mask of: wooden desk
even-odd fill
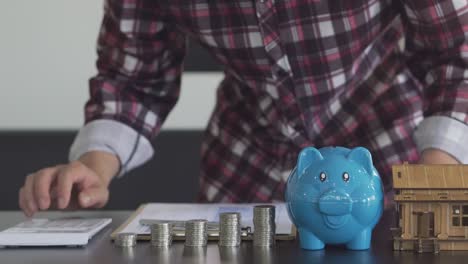
[[[166,251],[153,248],[148,242],[141,242],[134,248],[127,250],[114,246],[109,237],[112,231],[129,216],[130,211],[90,211],[86,212],[61,213],[57,212],[40,213],[37,217],[77,216],[94,217],[110,217],[114,219],[112,225],[101,232],[84,248],[6,248],[0,249],[0,263],[7,263],[11,264],[18,263],[52,264],[59,263],[71,264],[76,263],[110,263],[114,264],[123,263],[182,263],[186,264],[193,263],[253,263],[257,264],[270,263],[292,264],[297,263],[342,263],[346,264],[357,263],[468,263],[468,251],[460,252],[442,252],[438,255],[428,253],[419,255],[412,252],[392,252],[389,227],[393,219],[392,214],[386,211],[383,219],[375,229],[371,249],[367,251],[349,251],[339,247],[329,247],[321,251],[308,251],[300,249],[297,241],[286,241],[278,242],[276,246],[270,249],[264,249],[253,247],[251,242],[243,242],[240,248],[229,249],[219,248],[217,244],[212,242],[204,249],[196,250],[184,247],[183,243],[177,242]],[[25,219],[21,212],[1,211],[0,216],[0,229],[2,230],[16,223]]]

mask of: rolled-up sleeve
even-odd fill
[[[105,151],[117,155],[121,164],[121,173],[128,171],[150,159],[153,154],[153,150],[150,141],[158,134],[165,119],[177,101],[179,95],[182,67],[185,54],[185,37],[176,29],[174,24],[158,5],[157,1],[144,0],[138,1],[106,0],[104,16],[98,40],[98,57],[97,64],[98,74],[90,80],[90,97],[85,107],[85,125],[79,132],[70,151],[70,160],[76,159],[88,151],[97,150]]]
[[[468,6],[466,0],[414,0],[402,1],[404,5],[404,17],[406,32],[406,49],[409,55],[408,63],[413,73],[422,82],[424,99],[424,119],[420,124],[414,134],[417,143],[421,151],[428,148],[436,148],[444,150],[464,163],[468,163],[468,146],[467,142],[468,126]]]
[[[433,116],[425,119],[419,125],[414,134],[415,140],[420,151],[431,148],[442,150],[450,154],[460,162],[464,164],[468,164],[468,126],[460,121],[444,116]]]
[[[94,151],[102,151],[116,155],[119,159],[121,165],[119,175],[120,177],[133,168],[140,166],[153,156],[154,150],[149,140],[130,127],[120,122],[104,119],[92,121],[81,128],[70,150],[69,159],[76,160],[87,152]]]

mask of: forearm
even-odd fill
[[[460,164],[460,162],[454,157],[448,153],[444,151],[437,149],[430,148],[423,151],[422,151],[421,155],[420,160],[419,162],[423,164]]]
[[[101,151],[90,151],[81,156],[78,160],[96,173],[101,179],[104,184],[108,186],[113,177],[119,173],[120,163],[118,157],[110,153],[105,152]]]

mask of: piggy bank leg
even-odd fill
[[[320,250],[324,248],[324,243],[320,240],[312,233],[303,229],[299,229],[299,233],[300,241],[301,248],[308,250]]]
[[[366,250],[370,248],[370,245],[372,230],[371,228],[366,228],[360,233],[352,240],[346,244],[346,248],[353,250]]]

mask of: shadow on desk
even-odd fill
[[[155,149],[155,156],[147,164],[112,182],[110,188],[111,192],[109,204],[103,209],[121,210],[130,210],[134,209],[144,202],[191,202],[195,200],[198,189],[199,162],[200,162],[199,152],[202,136],[202,131],[177,131],[163,131],[153,144]],[[0,159],[2,184],[0,184],[0,210],[18,210],[18,190],[23,184],[26,175],[42,168],[66,162],[69,148],[74,138],[76,132],[72,131],[9,131],[0,133]]]

